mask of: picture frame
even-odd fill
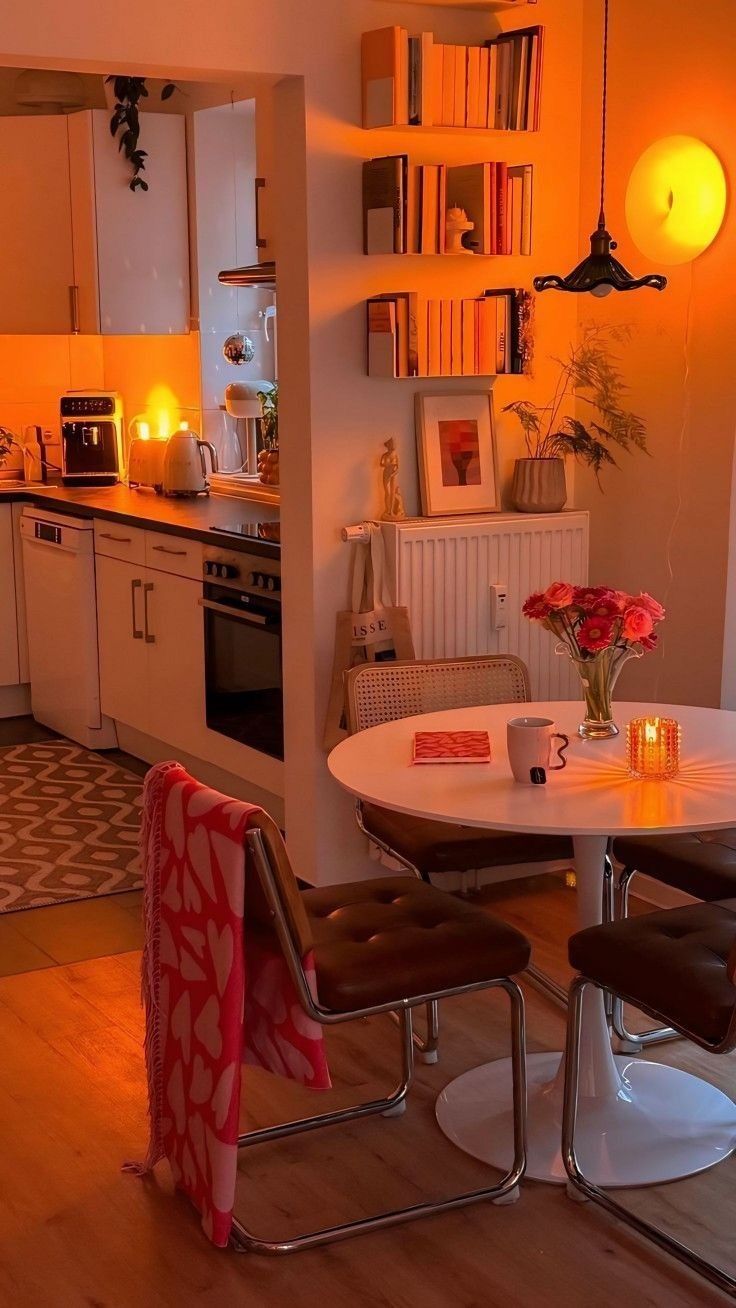
[[[427,517],[446,516],[469,513],[491,513],[500,511],[500,493],[492,391],[416,395],[416,435],[422,514]]]

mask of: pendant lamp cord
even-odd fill
[[[601,174],[599,227],[605,228],[605,221],[604,203],[605,197],[606,150],[607,132],[608,63],[609,6],[609,0],[604,0],[604,28],[603,61],[602,108]]]

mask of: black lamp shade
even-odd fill
[[[617,245],[601,222],[591,237],[591,253],[583,260],[565,277],[554,274],[534,278],[534,287],[537,292],[553,289],[574,293],[596,292],[599,288],[627,291],[648,287],[661,291],[665,289],[668,280],[661,274],[651,274],[635,279],[622,264],[613,256],[612,251]]]

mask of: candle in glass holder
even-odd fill
[[[680,725],[674,718],[644,717],[631,720],[627,728],[627,762],[630,775],[634,778],[666,780],[676,776],[679,770],[681,735]]]

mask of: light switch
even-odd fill
[[[508,592],[505,584],[497,583],[490,586],[490,624],[492,630],[500,630],[506,627],[507,619],[507,608]]]

